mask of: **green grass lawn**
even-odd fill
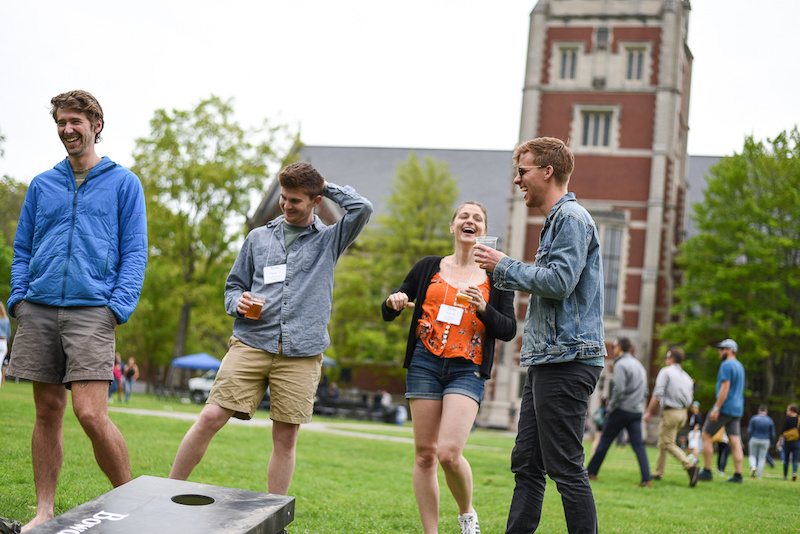
[[[296,517],[289,530],[293,534],[421,532],[411,482],[413,447],[410,443],[369,439],[370,434],[411,437],[411,427],[315,418],[331,427],[359,433],[346,436],[306,429],[299,433],[296,470],[289,494],[296,498]],[[746,478],[743,485],[726,484],[720,476],[691,490],[686,475],[672,459],[664,480],[655,482],[653,488],[638,488],[638,466],[630,447],[623,450],[611,449],[593,486],[602,533],[797,533],[797,509],[800,484],[783,481],[781,467],[766,471],[763,481]],[[26,521],[34,516],[35,504],[29,445],[34,416],[30,383],[6,383],[0,391],[0,515]],[[135,394],[128,405],[115,404],[111,416],[127,440],[134,475],[167,476],[179,442],[192,422],[124,412],[129,408],[198,413],[201,407]],[[271,444],[269,428],[228,424],[213,440],[206,455],[191,477],[195,482],[266,492],[266,473]],[[514,484],[508,465],[514,437],[506,433],[478,429],[470,437],[465,455],[473,466],[475,504],[484,534],[503,533]],[[65,458],[56,499],[57,513],[62,513],[111,489],[108,481],[96,465],[88,440],[69,409],[65,421]],[[549,479],[539,533],[566,533],[560,496]],[[441,534],[459,533],[456,506],[441,475]],[[648,448],[652,467],[655,463],[656,449]],[[259,419],[269,415],[259,411]]]

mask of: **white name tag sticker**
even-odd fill
[[[464,309],[454,306],[441,304],[439,308],[439,312],[437,317],[437,321],[459,326],[463,315]]]
[[[285,281],[286,275],[286,264],[282,264],[280,265],[276,265],[268,266],[264,267],[263,273],[264,283],[267,284],[271,284]]]

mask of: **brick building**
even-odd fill
[[[520,142],[545,134],[566,140],[577,158],[569,189],[590,212],[598,225],[603,253],[605,285],[605,327],[608,346],[617,335],[632,339],[636,355],[653,376],[657,369],[650,365],[659,350],[653,338],[657,324],[668,321],[672,290],[679,279],[674,259],[685,232],[688,116],[692,59],[687,43],[689,0],[539,0],[531,14],[527,62],[521,117]],[[518,367],[522,327],[519,336],[499,352],[493,379],[488,383],[480,418],[485,425],[504,427],[514,424],[525,373]],[[510,256],[533,263],[544,218],[537,210],[528,210],[519,191],[512,190],[507,226],[507,251]],[[520,322],[524,319],[528,296],[519,293],[516,301]],[[602,378],[598,391],[607,390],[607,381]]]

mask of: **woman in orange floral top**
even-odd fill
[[[437,466],[441,464],[450,490],[459,507],[459,521],[462,533],[479,533],[478,518],[472,503],[472,474],[470,465],[462,453],[482,400],[485,381],[490,377],[496,339],[510,341],[517,334],[513,303],[513,293],[493,288],[486,272],[474,261],[473,250],[476,236],[486,235],[486,209],[478,202],[466,202],[459,207],[451,220],[450,231],[454,236],[454,254],[445,257],[429,256],[419,261],[411,270],[398,291],[390,295],[382,304],[383,320],[392,321],[407,307],[413,310],[404,367],[408,369],[406,384],[414,431],[415,457],[413,484],[422,523],[426,533],[438,532],[439,500]]]

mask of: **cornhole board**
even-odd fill
[[[280,534],[294,518],[295,499],[292,497],[148,476],[141,476],[30,530],[36,534],[100,534],[104,533],[125,534],[190,534],[215,533],[238,534]]]

